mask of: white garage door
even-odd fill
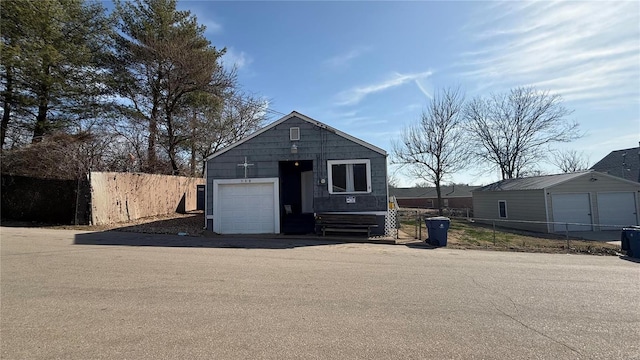
[[[244,234],[275,233],[276,229],[275,198],[274,194],[275,188],[273,183],[236,183],[234,184],[219,184],[216,199],[216,204],[214,212],[214,230],[219,233],[226,234]]]
[[[611,225],[618,225],[613,227],[602,227],[603,230],[609,230],[618,229],[622,226],[637,225],[636,206],[635,197],[633,192],[616,192],[614,193],[598,193],[597,198],[599,221],[600,224]]]
[[[569,223],[568,228],[569,231],[588,231],[592,230],[592,225],[575,225],[578,224],[591,224],[591,213],[590,202],[588,193],[577,193],[573,194],[551,194],[552,202],[553,221],[562,223],[560,224],[554,224],[554,232],[562,232],[566,230],[566,226],[565,223]]]

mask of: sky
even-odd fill
[[[436,90],[451,87],[460,87],[468,98],[506,91],[516,86],[533,86],[562,96],[566,107],[574,111],[567,119],[579,123],[584,136],[576,141],[555,147],[585,152],[591,165],[613,150],[637,147],[640,137],[640,1],[613,2],[605,1],[541,2],[426,1],[418,2],[304,2],[178,1],[178,9],[191,11],[207,29],[205,34],[214,46],[228,49],[223,61],[228,66],[236,65],[240,87],[269,101],[269,116],[271,122],[294,110],[386,150],[391,155],[392,143],[398,140],[403,128],[416,122]],[[500,174],[486,166],[478,166],[450,176],[446,181],[481,185],[499,180]],[[411,186],[420,180],[407,177],[391,165],[389,171],[402,186]],[[559,169],[541,162],[540,169],[548,173],[556,173]]]

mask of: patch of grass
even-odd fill
[[[565,237],[552,234],[543,234],[496,227],[494,236],[493,226],[469,222],[464,219],[452,219],[448,235],[448,247],[466,249],[487,249],[503,251],[543,252],[550,253],[573,253],[607,255],[617,255],[620,251],[620,247],[606,242],[586,241],[578,239],[569,239],[568,243]],[[400,229],[411,235],[415,234],[415,221],[403,221]],[[423,240],[427,238],[427,230],[423,221],[421,227]]]

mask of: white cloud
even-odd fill
[[[327,65],[334,68],[338,68],[347,67],[351,62],[353,60],[367,52],[372,48],[368,47],[359,46],[345,53],[337,55],[326,60],[323,62]]]
[[[227,48],[226,52],[222,58],[222,63],[224,67],[230,69],[234,67],[239,70],[246,67],[252,63],[253,59],[247,54],[243,51],[239,52],[233,48]]]
[[[430,99],[433,99],[433,95],[428,91],[426,89],[417,78],[414,81],[420,90],[424,95]]]
[[[638,2],[585,2],[536,2],[532,3],[512,2],[500,3],[482,16],[483,21],[472,25],[468,30],[472,33],[477,47],[462,55],[462,74],[478,83],[480,87],[509,87],[521,85],[532,85],[559,93],[567,100],[586,101],[593,103],[639,102],[640,94],[640,7]]]
[[[199,21],[200,24],[206,26],[205,34],[206,33],[220,33],[222,30],[222,25],[219,23],[215,21],[211,20],[206,20],[202,21]]]
[[[360,102],[367,96],[374,93],[380,92],[403,85],[410,82],[426,78],[432,75],[432,71],[426,71],[426,72],[407,74],[402,74],[396,73],[389,79],[379,83],[372,84],[365,86],[356,87],[338,94],[338,100],[337,105],[354,105]]]

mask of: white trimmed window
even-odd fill
[[[371,171],[369,159],[359,159],[357,160],[330,160],[327,162],[328,166],[328,175],[329,181],[328,186],[330,194],[343,193],[371,193]]]
[[[298,127],[291,127],[290,130],[290,140],[292,141],[296,141],[300,140],[300,128]]]
[[[507,218],[507,202],[504,200],[499,200],[498,203],[499,213],[499,217],[502,218]]]

